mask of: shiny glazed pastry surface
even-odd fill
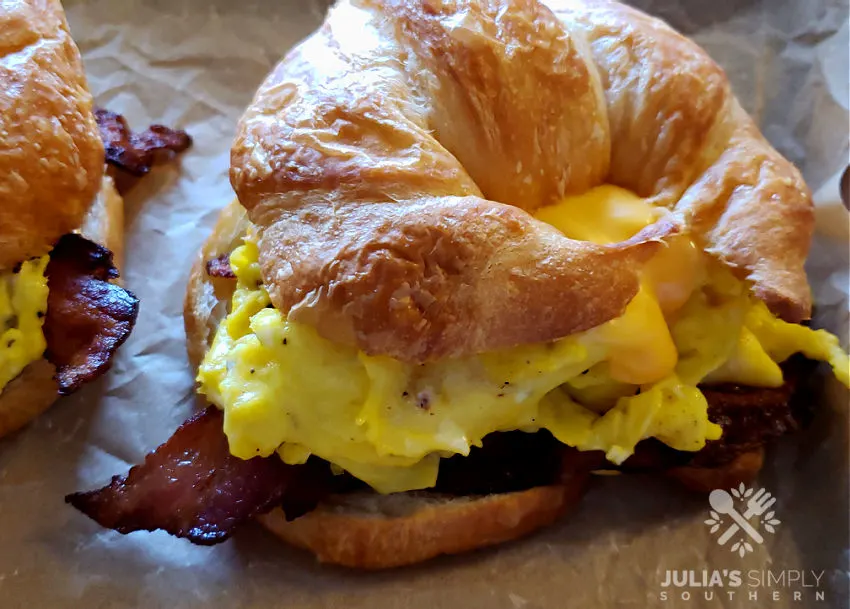
[[[339,2],[322,28],[288,54],[267,79],[241,121],[232,156],[231,182],[260,232],[259,257],[262,278],[275,307],[294,321],[314,327],[323,338],[408,362],[422,362],[556,339],[591,328],[621,315],[638,290],[640,269],[665,236],[683,233],[724,264],[779,316],[793,322],[809,316],[810,300],[803,267],[812,227],[811,200],[797,170],[768,145],[732,95],[724,73],[701,49],[660,22],[612,1],[551,2],[369,1]],[[626,242],[604,245],[573,240],[530,215],[539,209],[604,184],[623,186],[667,212],[647,231]]]
[[[12,271],[16,265],[29,258],[46,255],[60,236],[79,228],[100,185],[104,161],[103,148],[92,111],[92,97],[88,90],[79,51],[71,38],[60,0],[10,0],[0,3],[0,274]]]

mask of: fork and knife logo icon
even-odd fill
[[[740,532],[745,533],[731,547],[731,551],[743,556],[748,552],[754,551],[749,539],[758,544],[764,543],[764,537],[758,528],[772,534],[780,523],[771,508],[776,502],[776,498],[765,489],[747,488],[743,483],[729,491],[717,489],[710,493],[709,500],[711,507],[710,518],[704,522],[711,527],[711,534],[723,530],[717,540],[718,545],[724,546]],[[750,520],[755,517],[759,517],[754,526]],[[743,511],[739,510],[736,504],[743,506]],[[729,516],[728,522],[724,516]]]

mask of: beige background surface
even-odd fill
[[[129,607],[162,608],[337,607],[452,607],[498,609],[581,607],[847,607],[847,393],[834,390],[811,431],[773,451],[761,482],[778,497],[777,514],[783,521],[776,534],[744,561],[715,545],[706,529],[707,503],[660,481],[640,478],[600,480],[573,517],[530,539],[469,556],[434,561],[420,568],[377,574],[359,574],[319,566],[308,556],[284,547],[251,525],[225,545],[202,549],[160,533],[125,536],[102,530],[63,503],[65,493],[102,484],[164,440],[192,409],[192,378],[185,361],[181,312],[184,283],[191,260],[220,207],[231,198],[227,177],[228,149],[236,120],[267,71],[288,48],[320,22],[324,2],[259,0],[70,0],[65,4],[99,103],[126,114],[135,127],[155,121],[188,129],[196,140],[179,169],[159,171],[128,198],[128,286],[143,300],[139,323],[108,378],[58,405],[24,432],[0,443],[0,608]],[[800,165],[815,189],[848,161],[847,8],[843,0],[648,0],[636,3],[658,13],[700,41],[726,67],[743,104],[757,116],[771,141]],[[762,588],[760,602],[746,600],[746,586],[735,601],[660,601],[661,583],[667,569],[824,570],[825,604],[795,603],[786,589],[775,603]],[[820,237],[812,267],[821,322],[847,335],[847,242]],[[836,214],[836,192],[823,190],[823,213],[846,223],[846,213]]]

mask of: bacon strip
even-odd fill
[[[108,280],[118,278],[118,272],[112,263],[112,252],[76,234],[67,234],[60,239],[52,251],[46,271],[49,291],[44,327],[44,333],[47,345],[45,356],[56,368],[60,394],[67,395],[109,369],[114,352],[128,337],[135,323],[138,311],[138,300],[134,295]]]
[[[100,108],[95,108],[95,116],[105,148],[106,162],[137,177],[145,175],[164,156],[168,158],[186,150],[192,143],[192,138],[184,131],[171,129],[161,125],[151,125],[145,132],[133,133],[124,117],[116,113]]]
[[[236,276],[231,267],[229,259],[229,254],[226,253],[207,261],[205,266],[207,275],[211,277],[230,279],[235,279]]]
[[[133,467],[127,475],[113,477],[111,484],[99,490],[68,495],[66,501],[102,525],[126,534],[133,531],[162,529],[177,537],[185,537],[199,545],[212,545],[226,540],[238,524],[281,503],[290,483],[295,480],[300,466],[287,466],[278,457],[242,460],[231,455],[222,429],[223,415],[214,407],[209,407],[180,426],[171,438],[149,455],[141,465]]]

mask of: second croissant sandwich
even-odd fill
[[[160,529],[205,545],[225,540],[239,524],[255,516],[275,534],[329,562],[364,568],[391,567],[513,539],[552,522],[579,499],[592,470],[657,470],[703,492],[753,478],[761,467],[764,444],[799,425],[806,415],[795,402],[815,360],[826,361],[847,385],[849,361],[833,335],[801,325],[811,312],[810,293],[803,267],[812,234],[813,214],[809,192],[797,170],[768,144],[732,94],[725,74],[699,47],[656,19],[611,1],[352,0],[337,3],[322,28],[288,54],[262,85],[240,123],[232,154],[231,180],[239,200],[225,209],[191,274],[185,312],[190,358],[198,367],[199,392],[213,405],[188,421],[142,463],[100,490],[70,495],[68,501],[103,525],[124,532]]]
[[[77,48],[71,38],[60,2],[5,2],[0,9],[0,257],[0,436],[16,430],[52,404],[60,394],[69,394],[107,369],[117,347],[127,338],[135,322],[138,306],[137,298],[114,283],[123,245],[123,201],[104,171],[104,150]]]
[[[18,429],[50,406],[58,396],[70,394],[108,370],[117,348],[127,339],[135,323],[139,300],[116,283],[123,256],[124,227],[123,200],[116,186],[128,185],[130,177],[145,174],[163,151],[180,152],[192,142],[187,134],[156,125],[141,134],[132,134],[122,116],[93,107],[78,48],[72,40],[60,1],[17,0],[0,5],[0,437]],[[105,173],[105,162],[115,169]]]

